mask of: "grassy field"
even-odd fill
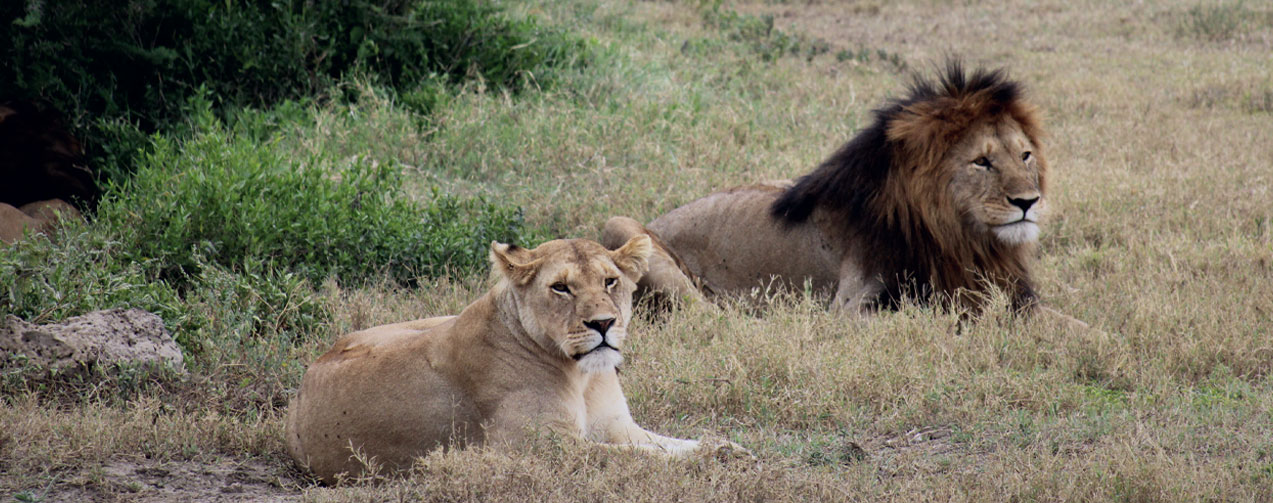
[[[958,331],[954,315],[914,307],[853,324],[825,312],[823,299],[779,294],[764,307],[689,308],[661,315],[638,313],[622,378],[637,422],[651,430],[681,437],[721,436],[750,448],[757,460],[670,460],[544,438],[518,452],[479,450],[429,454],[409,477],[327,488],[290,465],[281,437],[283,411],[305,368],[343,332],[373,325],[456,312],[489,286],[481,275],[425,281],[416,289],[328,280],[301,296],[330,313],[320,322],[248,339],[243,322],[215,302],[196,303],[214,328],[182,380],[88,382],[68,394],[36,389],[0,399],[0,497],[22,501],[911,501],[1273,501],[1273,103],[1273,8],[1258,2],[1175,0],[1137,4],[1092,1],[964,2],[945,0],[748,2],[718,5],[614,1],[511,4],[596,42],[597,62],[564,75],[553,89],[517,97],[471,85],[423,120],[368,84],[347,84],[363,95],[356,105],[316,104],[274,131],[269,144],[301,157],[319,154],[402,164],[406,192],[425,199],[436,190],[521,206],[534,236],[595,238],[607,217],[621,213],[645,221],[717,188],[803,174],[864,126],[871,108],[903,91],[910,71],[930,72],[947,56],[1010,70],[1044,112],[1053,181],[1037,273],[1043,300],[1101,330],[1082,334],[1047,321],[988,316]]]

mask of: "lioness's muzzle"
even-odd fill
[[[580,353],[573,356],[573,359],[577,361],[590,354],[599,350],[603,348],[609,348],[617,352],[621,352],[619,349],[609,344],[603,339],[603,341],[593,348],[583,353]]]

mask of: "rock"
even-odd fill
[[[61,323],[42,325],[31,324],[10,315],[0,329],[0,367],[10,366],[20,361],[19,355],[24,356],[28,364],[58,370],[85,365],[110,366],[116,364],[139,364],[164,363],[181,372],[185,372],[183,357],[180,349],[165,328],[162,320],[156,315],[140,309],[115,309],[95,312],[68,319]]]

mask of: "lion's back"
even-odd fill
[[[839,257],[813,225],[784,226],[770,215],[770,207],[789,185],[788,180],[733,188],[714,193],[684,205],[652,221],[647,228],[656,233],[679,257],[692,272],[718,293],[743,292],[769,282],[774,278],[809,278],[816,288],[826,288],[835,284]]]

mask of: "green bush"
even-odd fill
[[[264,338],[294,342],[299,335],[321,333],[331,317],[330,310],[308,281],[291,272],[269,269],[251,260],[234,271],[195,257],[200,270],[198,276],[187,278],[183,291],[156,277],[162,269],[158,260],[137,260],[123,248],[123,242],[111,236],[116,230],[96,223],[63,228],[54,241],[41,236],[32,236],[0,249],[0,321],[9,314],[36,323],[49,323],[101,309],[138,308],[159,314],[188,357],[202,355],[210,343]],[[63,376],[62,385],[78,379],[101,380],[105,375],[89,374]],[[18,381],[41,374],[40,369],[32,368],[33,373],[17,373]],[[15,385],[12,379],[0,384],[0,392]]]
[[[126,253],[138,260],[162,264],[159,277],[180,285],[199,274],[201,261],[241,271],[258,262],[264,269],[292,271],[315,284],[334,274],[344,281],[361,281],[385,275],[408,285],[421,276],[435,276],[450,270],[466,272],[484,266],[490,241],[520,241],[522,224],[521,210],[434,193],[428,203],[417,203],[402,193],[399,167],[358,158],[337,162],[317,156],[300,160],[272,139],[253,138],[261,119],[241,118],[234,129],[225,127],[204,104],[188,140],[155,137],[151,151],[144,155],[132,180],[109,190],[97,213],[99,222],[122,233]]]
[[[0,246],[0,319],[11,314],[32,322],[41,323],[60,320],[94,310],[118,308],[140,308],[159,314],[171,328],[185,320],[178,292],[163,281],[156,281],[148,272],[156,264],[152,261],[135,261],[125,258],[125,245],[102,230],[89,225],[75,225],[61,229],[56,243],[42,236],[32,236],[8,246]]]
[[[547,84],[557,69],[585,63],[587,50],[585,41],[539,25],[534,19],[512,19],[487,0],[351,0],[324,2],[289,0],[269,2],[241,0],[130,0],[126,2],[11,0],[0,3],[0,81],[0,99],[39,99],[70,116],[95,158],[126,159],[135,136],[119,129],[114,120],[136,125],[144,132],[154,132],[181,119],[183,104],[203,86],[226,107],[259,106],[322,92],[351,71],[366,74],[410,97],[426,112],[437,82],[454,83],[476,76],[497,87],[518,90],[531,82]],[[125,148],[114,147],[114,141],[124,141]]]
[[[182,334],[179,340],[188,352],[201,353],[211,344],[227,345],[237,343],[249,346],[260,340],[278,340],[293,343],[307,334],[324,334],[326,325],[331,321],[331,310],[310,282],[291,272],[268,268],[259,263],[250,262],[234,270],[201,261],[200,275],[192,280],[192,286],[184,296],[187,309],[198,323]],[[253,340],[246,340],[245,336],[251,336]]]

